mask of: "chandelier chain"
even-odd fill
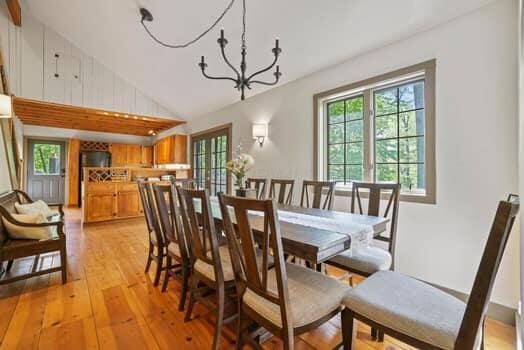
[[[203,32],[199,35],[193,39],[183,44],[169,44],[162,41],[155,36],[149,29],[144,22],[145,18],[143,16],[140,22],[150,37],[156,42],[161,45],[165,47],[172,48],[185,48],[195,43],[207,34],[216,27],[226,14],[232,7],[235,1],[236,0],[231,0],[229,4],[215,21]],[[244,0],[244,30],[242,36],[245,39],[245,0]],[[244,40],[243,38],[243,46],[244,44]]]

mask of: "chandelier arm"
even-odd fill
[[[204,69],[202,69],[202,73],[206,78],[214,80],[228,80],[232,81],[236,84],[238,85],[239,81],[236,79],[229,77],[223,77],[215,76],[211,76],[206,73],[205,73]]]
[[[275,57],[271,65],[270,65],[266,68],[256,72],[250,75],[246,80],[249,83],[252,78],[258,75],[268,71],[272,69],[275,65],[278,59],[278,55],[275,55]]]
[[[259,80],[250,81],[249,84],[258,84],[270,86],[275,85],[278,83],[279,79],[277,77],[274,82],[268,83],[270,82],[258,81]]]
[[[233,70],[237,77],[237,81],[241,80],[240,79],[240,75],[238,71],[230,62],[227,58],[226,54],[224,49],[225,45],[219,45],[221,46],[221,50],[222,56],[227,65]]]

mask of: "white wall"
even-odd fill
[[[248,151],[256,158],[256,165],[251,174],[257,176],[303,179],[313,177],[313,94],[434,58],[437,58],[436,95],[436,131],[437,205],[401,203],[398,229],[397,270],[433,283],[463,292],[469,293],[498,201],[517,189],[518,182],[517,175],[517,0],[500,0],[475,12],[428,31],[370,52],[340,64],[235,104],[223,109],[191,120],[187,126],[190,133],[233,121],[233,146],[243,141],[244,151]],[[515,308],[519,299],[519,236],[512,234],[494,290],[493,301]],[[251,123],[260,121],[270,122],[269,136],[262,149],[251,138]],[[348,210],[349,199],[343,198],[337,201],[336,208]]]

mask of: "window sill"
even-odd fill
[[[426,204],[436,204],[436,200],[435,196],[428,193],[424,191],[405,191],[400,193],[399,200],[405,202],[419,203]],[[335,187],[335,195],[345,197],[352,197],[352,187],[347,185],[345,186],[339,186],[341,185]],[[360,192],[361,198],[368,198],[369,196],[367,192]],[[390,196],[386,193],[382,194],[382,199],[388,200]]]

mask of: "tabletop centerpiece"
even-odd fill
[[[255,162],[253,157],[249,154],[243,153],[238,152],[238,155],[234,158],[226,163],[226,167],[231,173],[235,177],[236,195],[244,198],[246,195],[246,179],[247,173],[253,166]]]

